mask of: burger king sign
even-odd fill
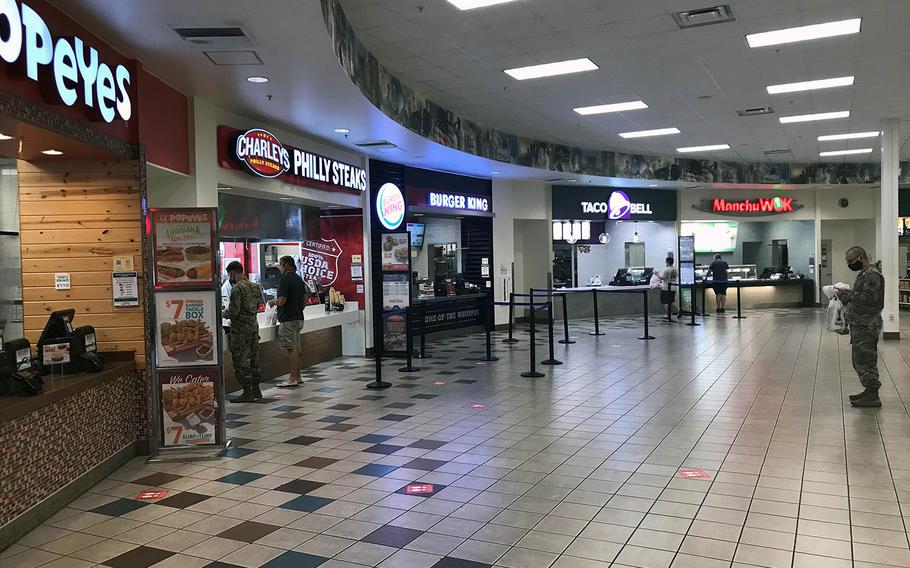
[[[394,183],[385,183],[379,189],[376,195],[376,199],[375,206],[378,219],[383,227],[388,230],[394,230],[401,226],[405,216],[406,203],[403,195],[400,189]]]
[[[282,144],[277,137],[266,130],[255,128],[238,135],[235,148],[236,156],[256,175],[267,178],[276,178],[287,172],[290,168],[290,153]]]

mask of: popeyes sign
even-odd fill
[[[131,91],[134,80],[130,70],[124,65],[105,60],[96,47],[89,45],[81,36],[50,28],[51,19],[43,17],[32,5],[40,7],[40,3],[29,3],[12,0],[0,0],[0,46],[0,58],[10,65],[12,74],[22,75],[39,84],[42,94],[69,107],[80,104],[89,110],[92,118],[97,117],[109,124],[116,119],[129,121],[133,113]]]
[[[764,216],[791,213],[804,208],[794,197],[775,196],[773,197],[762,197],[738,200],[730,200],[723,198],[703,199],[700,203],[692,206],[696,210],[731,216]]]

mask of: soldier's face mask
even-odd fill
[[[863,263],[858,259],[853,260],[855,261],[848,262],[847,266],[850,270],[854,271],[858,271],[862,269],[863,267]]]

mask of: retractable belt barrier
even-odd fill
[[[531,297],[532,302],[495,302],[494,305],[524,306],[531,307],[532,312],[530,326],[530,348],[529,352],[530,370],[522,373],[521,376],[525,378],[538,378],[546,376],[536,370],[536,317],[533,311],[544,309],[548,309],[551,314],[552,310],[552,302],[547,302],[543,304],[534,303],[532,294],[515,294],[512,296]],[[555,360],[553,356],[552,327],[552,323],[550,326],[550,340],[549,344],[550,350],[550,360]],[[555,364],[553,363],[542,363],[545,364]]]
[[[740,280],[703,280],[694,286],[702,288],[702,315],[704,316],[706,292],[707,288],[718,284],[730,287],[731,286],[737,289],[737,313],[732,319],[747,319],[742,314],[741,299],[743,286]]]
[[[637,339],[644,340],[650,340],[655,338],[649,334],[649,293],[652,288],[637,288],[629,290],[624,290],[620,288],[602,289],[595,287],[590,289],[593,295],[593,305],[595,330],[589,334],[595,336],[605,335],[600,329],[598,299],[598,292],[606,293],[625,294],[631,294],[642,293],[643,299],[644,333]],[[542,289],[532,288],[531,290],[532,294],[536,292],[546,292],[548,297],[557,296],[562,296],[563,300],[563,307],[564,331],[565,339],[559,343],[575,343],[569,340],[568,327],[568,314],[566,304],[566,295],[571,294],[587,293],[587,290]]]

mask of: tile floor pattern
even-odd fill
[[[233,449],[219,461],[151,464],[135,459],[0,555],[2,567],[217,568],[353,568],[367,566],[402,568],[573,568],[642,567],[649,568],[910,566],[907,524],[902,508],[910,506],[910,418],[902,398],[910,395],[910,340],[887,344],[882,351],[883,409],[857,410],[844,403],[845,396],[858,390],[845,338],[823,332],[822,313],[815,310],[770,310],[742,320],[714,316],[699,328],[653,323],[654,342],[637,341],[639,323],[633,317],[604,322],[605,337],[589,337],[590,324],[574,326],[578,344],[556,347],[564,365],[547,369],[547,378],[532,380],[517,377],[527,366],[528,335],[512,348],[496,342],[500,362],[481,364],[470,359],[483,351],[477,335],[432,344],[433,358],[419,361],[420,373],[398,374],[399,360],[386,366],[393,388],[378,392],[363,389],[372,372],[371,360],[343,359],[309,369],[305,387],[280,393],[271,387],[262,403],[228,406]],[[152,504],[134,500],[140,490],[166,488],[169,496]],[[710,477],[689,479],[679,476],[681,467],[704,471]],[[416,495],[405,488],[417,481]]]

